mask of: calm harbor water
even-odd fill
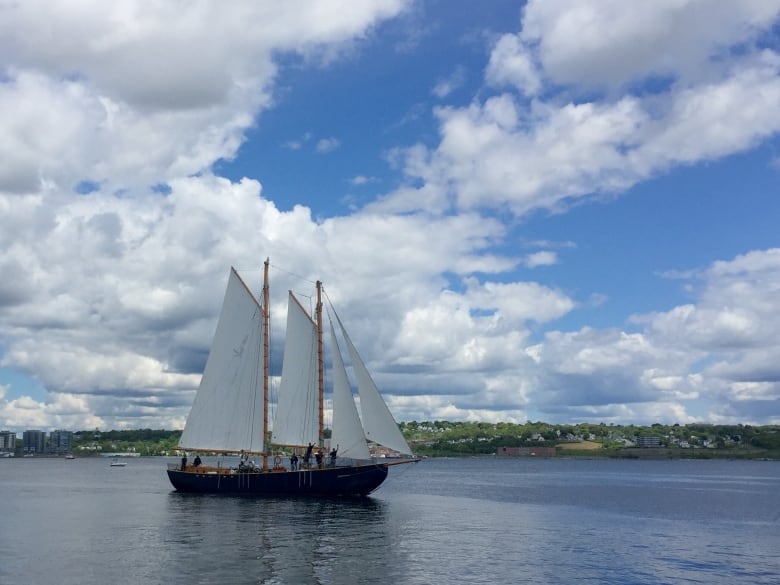
[[[0,460],[0,584],[237,584],[338,584],[371,583],[411,584],[588,583],[640,584],[673,583],[780,583],[780,462],[701,461],[428,459],[416,465],[395,467],[386,483],[371,498],[343,500],[296,500],[186,495],[173,492],[165,474],[166,458],[133,458],[125,468],[110,468],[108,459],[35,459]]]

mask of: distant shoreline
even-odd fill
[[[780,452],[748,452],[744,450],[706,450],[702,449],[690,450],[659,448],[591,449],[584,450],[562,449],[558,448],[555,455],[542,456],[516,455],[499,455],[495,453],[470,454],[458,453],[427,455],[422,459],[462,459],[535,460],[562,459],[572,460],[579,459],[586,460],[605,459],[628,460],[681,460],[762,461],[773,462],[780,461]],[[0,461],[67,460],[65,456],[57,454],[43,454],[32,457],[1,457]],[[76,456],[75,459],[101,459],[112,458],[116,455],[96,454],[90,453]],[[153,454],[147,455],[127,455],[136,458],[157,458],[178,459],[178,456]]]

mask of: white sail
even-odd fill
[[[338,446],[338,454],[343,457],[358,459],[369,459],[370,455],[366,440],[338,344],[333,328],[331,323],[331,337],[333,360],[333,407],[331,445]]]
[[[278,401],[273,426],[272,441],[279,445],[306,445],[311,442],[317,446],[319,439],[319,403],[317,387],[318,379],[317,326],[290,291],[288,304],[287,327],[281,380],[278,392]]]
[[[369,440],[394,450],[402,454],[412,454],[411,450],[402,435],[386,404],[380,395],[376,386],[341,322],[337,317],[338,322],[345,339],[357,382],[360,399],[360,409],[365,435]]]
[[[262,451],[264,438],[262,389],[263,363],[260,358],[262,347],[262,310],[258,302],[232,267],[213,342],[198,390],[179,443],[179,447],[194,450],[229,451],[249,450]]]

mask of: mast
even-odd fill
[[[317,297],[316,312],[317,338],[318,364],[318,413],[319,425],[318,438],[320,447],[324,447],[324,412],[323,408],[324,398],[324,368],[323,345],[323,327],[322,304],[321,291],[322,293],[322,282],[318,280],[316,284]]]
[[[262,293],[263,303],[262,302],[263,333],[263,433],[262,442],[263,456],[263,460],[262,469],[268,469],[268,413],[269,391],[269,327],[270,315],[269,292],[269,258],[268,257],[264,263],[263,288]]]

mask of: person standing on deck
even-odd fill
[[[310,461],[313,449],[313,444],[309,443],[304,456],[303,461],[305,467],[308,468],[309,466]]]

